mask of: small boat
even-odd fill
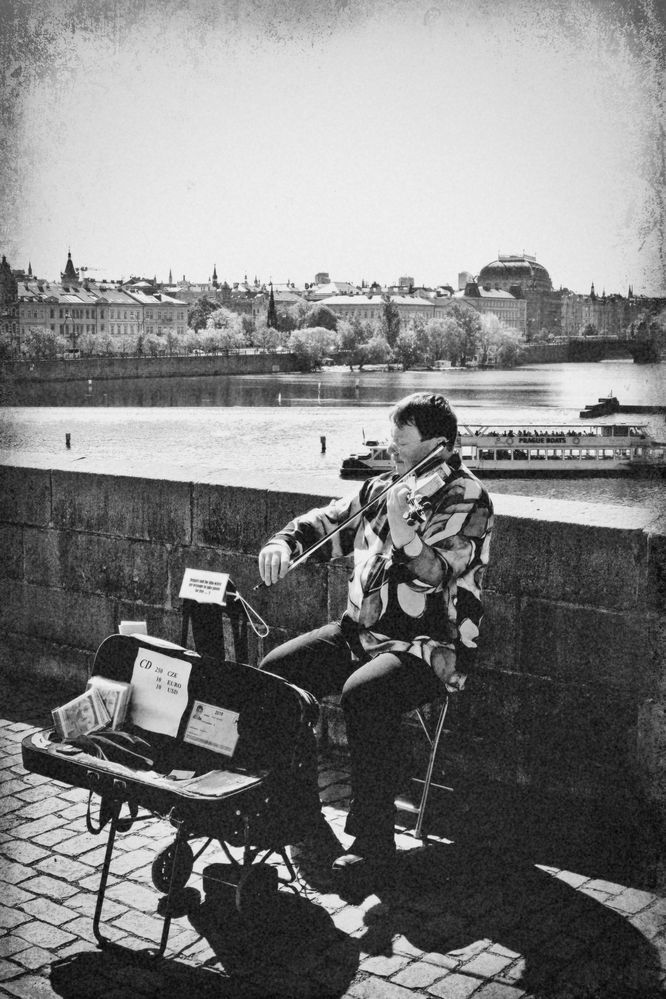
[[[596,418],[602,416],[610,415],[620,411],[620,406],[619,401],[611,392],[609,396],[599,398],[596,404],[588,404],[579,414],[580,418]]]
[[[501,425],[468,425],[460,425],[456,446],[465,465],[477,475],[496,477],[579,477],[641,475],[663,475],[666,471],[666,442],[656,442],[646,425],[622,424],[529,426],[518,428]],[[353,453],[343,460],[340,471],[342,478],[366,478],[392,469],[387,441],[365,440],[363,451]]]

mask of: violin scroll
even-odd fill
[[[403,515],[404,519],[412,526],[419,524],[425,523],[429,512],[432,508],[432,504],[418,492],[414,491],[409,494],[408,501],[407,510]]]

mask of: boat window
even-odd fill
[[[562,449],[559,448],[547,449],[547,460],[562,460],[563,454]]]
[[[464,445],[461,452],[462,460],[465,461],[475,458],[477,449],[472,446]]]
[[[635,457],[641,457],[645,454],[645,449],[642,447],[636,447],[633,452]]]
[[[496,455],[497,459],[506,461],[511,460],[512,454],[511,450],[501,448],[497,450]]]
[[[630,448],[616,448],[614,452],[615,459],[629,459],[631,454]]]
[[[527,450],[519,449],[514,449],[513,456],[514,460],[528,460],[528,454]]]
[[[495,456],[495,451],[492,449],[480,448],[478,453],[481,460],[493,460]]]
[[[609,448],[604,448],[600,450],[600,458],[603,460],[609,460],[613,458],[613,449]]]
[[[583,448],[581,454],[583,459],[588,460],[596,460],[597,456],[597,452],[595,449]]]
[[[611,426],[601,426],[601,435],[605,437],[612,436],[614,428]]]
[[[564,460],[579,460],[580,456],[580,450],[577,448],[569,448],[564,450]]]
[[[613,429],[615,436],[619,436],[624,437],[628,436],[629,432],[629,428],[625,425],[616,425]]]
[[[540,461],[546,459],[546,450],[542,448],[538,448],[532,450],[530,454],[530,460],[535,461],[535,460]]]

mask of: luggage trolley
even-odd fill
[[[176,829],[174,841],[157,855],[152,866],[152,882],[164,896],[157,910],[164,916],[157,956],[164,955],[171,923],[196,860],[215,839],[229,861],[238,912],[249,919],[267,918],[276,908],[280,883],[294,887],[297,877],[284,848],[301,837],[300,743],[318,717],[318,705],[310,695],[272,674],[237,661],[199,653],[150,636],[111,635],[103,641],[96,653],[91,674],[132,684],[130,712],[121,732],[103,731],[84,740],[61,742],[53,729],[42,729],[24,738],[21,748],[25,769],[89,791],[87,827],[94,834],[109,826],[93,922],[94,935],[102,948],[111,943],[101,930],[103,905],[117,832],[125,833],[137,822],[164,818]],[[184,608],[183,629],[186,634],[190,621],[210,651],[220,635],[228,607],[196,607],[194,602]],[[277,869],[265,862],[276,853],[284,862],[290,878],[279,878]],[[99,818],[93,821],[91,802],[94,795],[99,797]],[[228,603],[235,628],[240,621],[233,598]],[[197,839],[205,840],[195,856],[190,843]],[[242,861],[233,855],[232,848],[241,848]],[[233,639],[243,637],[237,628]]]

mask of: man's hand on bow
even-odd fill
[[[276,541],[268,544],[262,548],[258,556],[259,572],[263,582],[267,586],[273,585],[286,575],[291,559],[291,553],[288,545],[283,541]]]

